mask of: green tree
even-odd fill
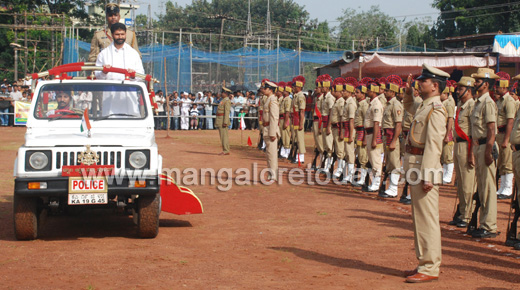
[[[376,48],[379,40],[379,47],[389,46],[398,43],[397,35],[399,30],[395,19],[390,17],[386,14],[377,6],[371,6],[368,11],[359,11],[349,8],[343,10],[343,15],[337,19],[340,22],[338,36],[338,45],[346,49],[352,49],[352,41],[355,41],[355,50],[370,50]]]

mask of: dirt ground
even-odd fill
[[[143,240],[136,237],[136,229],[130,217],[106,212],[88,212],[75,216],[49,217],[39,240],[24,242],[14,240],[12,215],[13,165],[17,149],[24,141],[25,128],[1,128],[0,157],[2,161],[0,184],[0,288],[5,289],[233,289],[398,289],[406,288],[473,289],[518,289],[520,284],[520,252],[504,246],[508,215],[509,201],[498,201],[498,224],[501,235],[493,239],[477,240],[465,235],[463,230],[447,225],[452,216],[455,200],[454,186],[442,186],[440,199],[443,257],[439,281],[422,285],[405,285],[402,272],[416,267],[410,206],[402,205],[396,200],[378,200],[375,193],[364,193],[349,186],[332,185],[290,185],[285,176],[282,185],[233,186],[229,191],[219,191],[215,185],[188,186],[200,197],[206,211],[203,215],[180,216],[161,213],[159,236],[155,239]],[[164,130],[156,133],[165,168],[233,168],[249,168],[256,161],[259,170],[265,168],[264,152],[246,146],[248,135],[256,144],[257,132],[230,131],[232,155],[216,156],[221,151],[217,131],[195,131],[171,132],[168,139]],[[280,163],[280,167],[295,168],[294,164]],[[306,134],[307,145],[312,145],[311,134]]]

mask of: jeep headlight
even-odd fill
[[[51,170],[51,162],[50,164],[51,156],[51,151],[46,151],[48,150],[43,151],[29,150],[31,151],[26,151],[26,170],[29,171],[36,171]]]
[[[146,156],[143,152],[139,151],[134,151],[136,152],[132,152],[129,156],[129,165],[135,169],[140,169],[144,167],[147,163],[148,160]]]

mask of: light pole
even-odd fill
[[[22,48],[23,47],[19,44],[15,43],[9,43],[10,47],[13,48],[14,52],[14,80],[17,81],[18,79],[18,50]]]

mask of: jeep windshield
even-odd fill
[[[136,85],[122,84],[103,84],[95,83],[65,84],[61,83],[44,85],[37,96],[36,107],[34,111],[34,117],[38,119],[56,120],[81,119],[86,108],[88,112],[90,120],[135,119],[144,119],[147,115],[146,103],[144,97],[144,93],[141,87]]]

